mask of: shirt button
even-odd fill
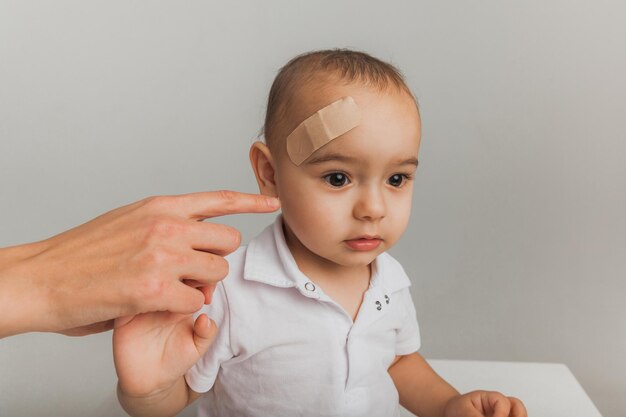
[[[376,304],[376,308],[379,312],[382,308],[382,305],[380,301],[376,301],[375,304]]]
[[[315,285],[311,282],[306,282],[304,286],[306,290],[313,292],[317,289],[316,288]]]

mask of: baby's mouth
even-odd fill
[[[375,236],[365,235],[353,239],[345,240],[346,245],[351,249],[357,251],[368,251],[376,249],[384,240],[379,236]]]

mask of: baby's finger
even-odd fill
[[[522,401],[517,398],[513,397],[508,397],[511,403],[511,409],[510,416],[513,417],[527,417],[527,411]]]
[[[213,320],[209,319],[206,314],[201,314],[196,320],[194,324],[194,343],[200,357],[209,349],[214,339],[217,332],[217,326]]]
[[[511,406],[510,401],[506,397],[501,394],[497,392],[488,392],[487,395],[488,407],[484,407],[493,410],[492,417],[509,417]]]

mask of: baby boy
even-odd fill
[[[476,391],[462,395],[439,377],[419,354],[420,336],[413,302],[409,291],[410,281],[400,264],[385,252],[399,240],[408,225],[420,142],[421,122],[416,100],[396,67],[363,53],[346,50],[327,50],[297,56],[279,71],[270,92],[264,131],[266,141],[253,144],[249,156],[261,194],[280,197],[282,215],[250,243],[228,257],[229,275],[216,288],[211,301],[197,318],[167,313],[139,317],[117,328],[114,338],[120,402],[130,414],[140,416],[173,415],[198,398],[200,416],[398,416],[401,405],[421,417],[527,416],[522,402],[496,392]]]

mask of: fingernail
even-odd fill
[[[280,206],[280,200],[276,197],[271,197],[269,198],[268,199],[268,204],[271,206]]]

